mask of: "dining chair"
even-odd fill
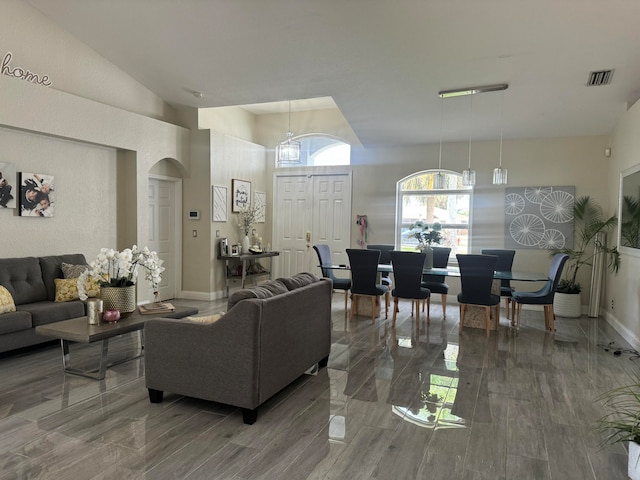
[[[391,258],[389,253],[395,249],[395,245],[383,244],[368,244],[366,249],[376,250],[380,250],[380,255],[379,264],[384,264],[388,265],[391,264]],[[392,283],[393,283],[389,272],[381,272],[380,275],[381,280],[381,284],[391,288]]]
[[[553,303],[555,292],[561,277],[564,266],[569,257],[567,254],[558,253],[553,256],[548,275],[549,279],[545,285],[537,291],[531,292],[524,292],[514,291],[512,294],[512,325],[515,317],[515,307],[517,303],[517,330],[520,326],[521,309],[523,304],[534,305],[542,305],[544,309],[545,328],[555,333],[555,314],[553,310]]]
[[[388,286],[376,283],[378,266],[380,255],[380,251],[376,250],[360,249],[346,249],[350,264],[351,278],[351,305],[350,318],[352,318],[357,308],[359,296],[367,296],[371,298],[372,318],[372,322],[375,322],[377,305],[380,296],[385,295],[385,318],[388,317],[389,298],[388,297],[389,291]]]
[[[313,247],[317,254],[320,264],[323,277],[330,279],[332,281],[334,290],[344,290],[345,312],[347,308],[348,295],[351,285],[351,279],[340,278],[336,277],[332,269],[323,267],[323,265],[331,265],[331,252],[329,246],[325,244],[315,244]]]
[[[497,249],[483,249],[480,253],[487,255],[494,255],[498,257],[498,261],[495,268],[496,271],[507,272],[511,272],[515,254],[515,250]],[[510,312],[513,288],[510,283],[510,280],[501,279],[500,294],[501,298],[505,298],[505,307],[507,320],[510,318]]]
[[[445,276],[440,275],[424,274],[422,277],[422,287],[429,289],[433,293],[437,293],[441,294],[441,298],[443,317],[446,317],[446,309],[447,295],[449,290],[449,286],[445,281]],[[432,247],[433,251],[433,268],[446,268],[448,264],[451,248],[447,247]],[[424,301],[423,303],[423,312],[424,310]]]
[[[481,307],[485,310],[486,328],[487,337],[490,333],[491,309],[494,308],[496,321],[496,330],[498,328],[499,320],[499,312],[500,296],[491,293],[495,266],[498,260],[497,256],[470,254],[456,254],[459,266],[461,285],[461,292],[457,296],[460,307],[460,319],[459,334],[463,331],[465,316],[469,305]]]
[[[395,327],[399,298],[410,299],[415,306],[416,318],[416,332],[419,328],[420,302],[426,300],[427,304],[427,322],[430,322],[430,290],[421,286],[422,274],[426,254],[424,253],[397,251],[390,252],[394,275],[395,287],[390,294],[394,299],[392,327]]]

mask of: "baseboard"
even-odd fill
[[[609,325],[617,332],[636,350],[640,350],[640,339],[634,333],[621,323],[620,323],[618,319],[609,312],[605,311],[603,314],[603,316]]]
[[[225,298],[226,294],[224,291],[210,292],[204,292],[184,291],[184,290],[179,293],[179,298],[184,299],[191,300],[212,301],[220,299]]]

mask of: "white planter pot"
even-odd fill
[[[555,292],[554,299],[553,308],[556,316],[572,318],[579,318],[581,315],[581,294],[568,294]]]
[[[628,477],[632,480],[640,480],[640,444],[633,442],[628,442]]]

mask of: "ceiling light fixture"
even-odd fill
[[[470,98],[470,110],[469,133],[469,161],[467,169],[463,170],[462,175],[462,184],[465,186],[474,186],[476,182],[476,171],[471,169],[471,139],[473,127],[473,107],[472,105],[473,99],[472,95]]]
[[[442,155],[442,145],[443,123],[443,114],[444,96],[441,100],[440,119],[440,130],[439,153],[439,159],[438,170],[434,176],[434,180],[433,189],[444,189],[445,179],[445,175],[441,169]]]
[[[500,135],[499,158],[499,167],[495,168],[493,172],[493,185],[507,185],[507,178],[508,170],[502,168],[502,154],[503,132],[503,111],[504,95],[503,91],[501,99],[501,128]]]
[[[293,140],[293,134],[291,131],[291,102],[289,99],[288,118],[289,118],[288,123],[289,126],[286,139],[277,146],[277,158],[278,166],[301,164],[300,157],[301,143],[297,141]]]
[[[508,88],[508,84],[497,84],[493,85],[481,86],[473,87],[469,87],[460,89],[444,90],[438,93],[441,98],[446,98],[462,96],[478,94],[479,93],[484,93],[504,90]]]

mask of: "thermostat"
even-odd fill
[[[200,212],[197,210],[193,210],[188,212],[188,216],[190,220],[199,220],[200,218]]]

